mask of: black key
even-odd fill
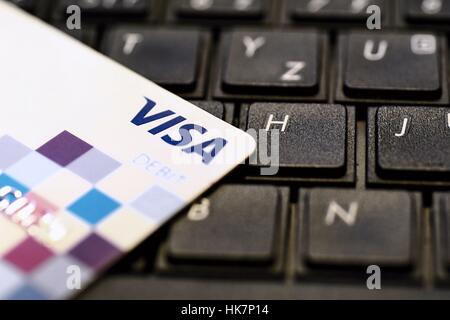
[[[365,22],[370,14],[366,12],[368,7],[372,5],[376,5],[380,8],[382,13],[384,12],[385,4],[385,0],[290,0],[288,3],[288,11],[291,15],[293,19],[297,19],[300,21],[310,20],[333,21]],[[384,17],[383,13],[380,17]]]
[[[269,186],[256,186],[228,185],[220,188],[209,197],[201,200],[191,207],[187,215],[176,222],[170,231],[168,252],[171,258],[175,260],[200,260],[209,261],[214,260],[267,263],[273,261],[277,252],[277,240],[278,232],[277,227],[280,223],[281,216],[280,209],[280,198],[279,189]]]
[[[416,23],[450,23],[450,1],[446,0],[405,0],[406,10],[406,16],[407,20]]]
[[[205,19],[261,19],[266,14],[267,6],[267,0],[179,0],[174,2],[173,7],[176,13],[179,18]]]
[[[414,227],[417,222],[416,203],[412,194],[406,192],[388,191],[361,191],[330,189],[313,189],[306,192],[300,201],[304,201],[303,206],[303,217],[304,225],[302,230],[306,247],[305,253],[307,261],[312,264],[323,265],[352,266],[376,264],[380,266],[405,267],[411,264],[413,258],[414,244]]]
[[[150,2],[147,0],[59,0],[58,9],[56,10],[64,16],[66,13],[66,8],[71,5],[78,5],[80,8],[83,16],[91,17],[96,16],[131,16],[148,15],[150,11]]]
[[[318,169],[329,173],[340,172],[345,168],[346,158],[347,118],[346,108],[340,105],[296,104],[256,103],[250,106],[248,112],[247,129],[271,131],[275,129],[279,131],[279,163],[280,169],[296,169],[305,174],[317,174]],[[275,148],[272,149],[272,140],[269,134],[267,140],[269,152],[276,152]],[[258,157],[258,166],[266,165],[263,158]],[[261,132],[258,137],[262,137]]]
[[[285,31],[236,31],[231,34],[231,43],[224,66],[223,79],[224,89],[233,90],[257,91],[265,93],[276,92],[288,92],[293,94],[314,93],[318,91],[320,75],[320,60],[321,55],[319,34],[312,31]]]
[[[225,113],[224,107],[223,103],[215,101],[209,102],[211,101],[193,101],[193,104],[206,111],[218,118],[223,119],[224,119]]]
[[[439,258],[445,268],[450,270],[450,193],[436,193],[434,196],[434,210],[436,225],[436,234],[440,236],[437,239],[438,258]]]
[[[343,81],[345,93],[350,96],[379,99],[394,98],[398,99],[417,98],[422,100],[427,99],[439,98],[441,94],[441,69],[439,47],[439,41],[437,37],[431,34],[423,34],[367,33],[353,32],[341,39],[345,51],[341,61],[344,65]]]
[[[448,270],[444,276],[448,282],[449,276],[448,271],[450,271],[450,193],[446,192],[447,193],[434,193],[434,206],[433,211],[435,224],[434,224],[436,236],[436,253],[440,263],[437,265],[438,271],[442,271],[442,267]],[[442,275],[441,273],[438,275]]]
[[[201,32],[193,30],[182,30],[154,29],[143,27],[119,27],[111,31],[105,39],[104,48],[105,53],[114,59],[144,76],[153,81],[168,88],[180,91],[188,91],[195,88],[197,81],[201,52],[204,48]]]
[[[397,172],[400,177],[410,173],[416,178],[431,178],[442,177],[450,173],[450,108],[438,107],[396,107],[378,107],[376,118],[377,142],[377,162],[380,170]]]
[[[29,11],[33,11],[36,7],[36,0],[7,0],[17,5],[23,9]]]

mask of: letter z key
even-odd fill
[[[254,92],[280,92],[294,94],[314,94],[318,90],[320,78],[321,36],[315,31],[266,31],[262,32],[250,31],[236,31],[231,34],[231,41],[228,54],[225,55],[224,68],[222,79],[223,88],[228,91],[237,90],[250,90]]]

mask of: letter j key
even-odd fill
[[[420,178],[442,178],[450,174],[450,108],[438,107],[410,107],[395,106],[378,108],[375,119],[377,135],[376,133],[377,144],[376,148],[377,166],[378,172],[392,175],[397,173],[406,178],[408,172],[416,179],[420,173]]]

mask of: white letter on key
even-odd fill
[[[408,122],[408,118],[404,118],[403,121],[402,128],[400,133],[395,133],[396,138],[397,137],[401,137],[405,135],[407,127]]]
[[[374,46],[374,41],[370,40],[369,40],[365,43],[364,52],[364,56],[367,60],[372,61],[377,61],[383,59],[386,53],[388,46],[388,45],[387,41],[383,40],[379,43],[378,49],[377,52],[373,52]]]
[[[246,36],[243,38],[243,42],[246,48],[246,50],[245,54],[247,58],[252,58],[255,54],[258,49],[262,47],[265,43],[265,38],[263,37],[257,37],[256,39],[252,39],[250,36]]]

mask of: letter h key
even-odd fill
[[[269,150],[272,156],[274,152],[279,152],[279,169],[294,170],[298,173],[313,174],[317,175],[341,173],[346,168],[347,148],[347,109],[341,105],[317,104],[258,103],[254,103],[248,109],[248,115],[246,129],[254,129],[258,134],[258,150]],[[272,139],[263,139],[262,134],[272,134],[274,130],[279,130],[279,141],[278,146],[272,146]],[[261,161],[256,166],[265,166]],[[266,142],[268,147],[261,145]]]

